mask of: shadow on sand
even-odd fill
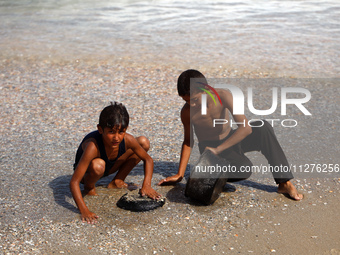
[[[79,213],[78,209],[72,204],[68,202],[67,203],[68,198],[72,198],[72,196],[71,192],[69,188],[69,183],[71,179],[72,175],[63,175],[65,176],[60,176],[56,178],[49,183],[49,187],[53,190],[53,194],[55,202],[59,205],[73,212]]]
[[[76,206],[68,202],[73,197],[70,190],[69,185],[72,175],[64,175],[58,177],[54,179],[49,183],[49,187],[53,190],[53,194],[55,202],[59,205],[75,213],[80,213]],[[173,162],[159,161],[154,161],[154,174],[159,174],[165,177],[176,174],[179,165]],[[131,172],[128,176],[139,176],[143,179],[144,173],[142,164],[138,164]],[[116,174],[112,174],[101,179],[97,182],[96,186],[102,186],[106,187],[115,175]],[[80,189],[83,190],[83,184],[80,184]]]
[[[244,181],[237,182],[237,184],[248,187],[251,187],[260,190],[265,191],[271,193],[276,193],[277,191],[277,186],[273,185],[269,185],[255,182],[256,181],[246,180],[242,180]]]
[[[182,183],[178,183],[174,185],[174,186],[166,195],[167,199],[171,202],[186,204],[188,204],[196,206],[207,206],[195,200],[185,197],[185,189],[186,185]],[[276,193],[277,191],[277,186],[258,183],[254,181],[248,180],[241,180],[243,181],[233,182],[228,182],[224,187],[222,192],[227,193],[231,193],[236,191],[236,187],[232,183],[248,187],[252,187],[253,188],[271,193]]]
[[[57,204],[73,212],[79,213],[77,207],[67,201],[72,198],[72,195],[69,188],[69,183],[71,179],[72,175],[64,175],[56,178],[49,183],[49,187],[53,190],[54,199]],[[189,198],[184,196],[185,188],[186,184],[182,183],[177,183],[167,192],[166,197],[168,201],[177,203],[194,205],[197,206],[201,206],[202,204]],[[165,177],[173,175],[177,173],[178,164],[173,162],[160,161],[156,161],[154,164],[154,174],[159,174]],[[272,185],[268,185],[259,183],[249,180],[244,180],[236,183],[239,185],[250,187],[272,193],[277,191],[277,187]],[[138,165],[135,169],[134,168],[128,176],[139,176],[143,179],[144,173],[142,165]],[[101,179],[97,182],[96,186],[102,186],[106,187],[115,175],[111,175]],[[224,187],[223,192],[227,192],[227,193],[236,191],[236,187],[230,183],[227,183]],[[190,171],[186,170],[185,179],[189,179]],[[83,190],[83,186],[81,183],[80,186],[81,190]]]

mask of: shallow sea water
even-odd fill
[[[340,16],[340,3],[334,0],[324,1],[266,1],[262,0],[230,1],[139,1],[88,1],[63,0],[59,1],[30,1],[24,0],[14,1],[2,0],[0,4],[1,23],[0,28],[0,46],[2,55],[8,57],[39,57],[53,59],[73,60],[78,59],[103,60],[128,59],[133,62],[171,64],[188,66],[239,67],[251,69],[279,70],[283,76],[287,70],[303,73],[326,74],[333,77],[339,74]]]

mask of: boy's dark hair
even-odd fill
[[[109,128],[120,127],[121,130],[127,128],[129,124],[129,115],[127,111],[125,106],[123,104],[115,102],[114,103],[110,102],[112,103],[109,106],[105,107],[100,114],[99,121],[99,126],[103,128],[107,127]]]
[[[204,84],[208,84],[206,79],[204,75],[200,72],[196,70],[192,69],[191,69],[184,71],[178,78],[177,84],[177,88],[179,96],[183,96],[190,95],[190,79],[195,78],[199,81],[192,84],[191,85],[192,88],[204,87],[203,83]]]

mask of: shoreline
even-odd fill
[[[33,63],[40,63],[61,66],[65,66],[69,65],[76,66],[89,66],[93,67],[100,66],[115,66],[131,68],[160,69],[164,70],[168,69],[172,70],[175,69],[180,71],[188,69],[195,69],[200,70],[205,73],[209,73],[211,78],[221,78],[225,77],[232,78],[316,78],[340,78],[339,70],[335,69],[323,69],[318,66],[313,66],[301,59],[301,62],[295,60],[294,64],[289,63],[290,56],[282,61],[272,60],[272,61],[257,59],[254,63],[250,63],[245,59],[241,62],[236,56],[225,61],[220,58],[205,58],[204,64],[198,59],[183,60],[180,55],[176,56],[144,54],[139,57],[127,54],[113,55],[86,55],[88,54],[77,55],[65,53],[64,55],[60,54],[50,55],[51,54],[40,52],[27,54],[27,53],[16,54],[12,53],[1,53],[0,60],[4,63],[22,62],[24,64],[29,65]]]

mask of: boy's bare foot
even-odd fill
[[[138,186],[134,184],[128,184],[123,181],[123,180],[118,179],[114,179],[108,184],[107,188],[111,189],[115,189],[128,188],[129,190],[133,190],[138,189]]]
[[[302,199],[303,197],[303,195],[298,193],[298,192],[294,186],[290,181],[286,181],[288,182],[280,183],[278,189],[278,193],[286,194],[291,198],[298,201]]]
[[[90,189],[92,188],[87,188],[85,187],[83,192],[83,196],[89,195],[90,196],[98,196],[97,192],[96,194],[96,189],[94,188]]]

